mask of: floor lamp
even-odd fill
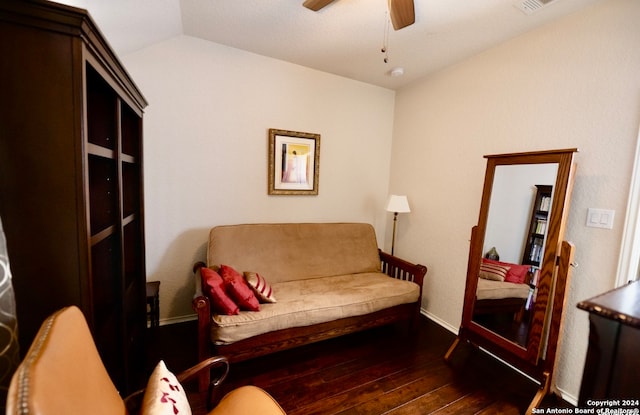
[[[407,196],[403,195],[391,195],[387,203],[386,210],[394,213],[393,224],[392,244],[391,251],[391,255],[394,255],[394,250],[397,218],[399,213],[410,213],[410,208],[408,203]]]

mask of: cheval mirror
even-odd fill
[[[573,158],[577,148],[535,152],[487,155],[487,165],[478,224],[472,228],[462,320],[458,336],[445,355],[447,362],[462,340],[485,350],[536,380],[541,385],[526,413],[531,413],[550,390],[567,284],[573,259],[573,245],[563,240],[575,168]]]

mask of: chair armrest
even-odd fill
[[[140,413],[141,411],[144,394],[144,389],[133,392],[125,397],[124,401],[126,409],[126,413],[130,415],[135,415]]]
[[[212,379],[210,385],[217,388],[226,378],[229,372],[229,360],[224,356],[214,356],[200,362],[192,367],[181,372],[176,377],[180,383],[183,383],[193,379],[197,376],[204,370],[210,370],[212,367],[221,365],[224,368],[222,372],[216,379]]]
[[[212,380],[208,391],[208,395],[205,402],[210,402],[211,396],[213,389],[221,384],[226,378],[229,372],[229,362],[227,358],[223,356],[213,356],[176,375],[177,380],[182,384],[191,380],[200,375],[201,372],[205,370],[209,372],[212,367],[217,366],[223,366],[223,369],[216,379]],[[139,414],[142,405],[144,394],[144,389],[133,392],[133,393],[124,398],[125,405],[127,409],[127,413],[131,415]]]

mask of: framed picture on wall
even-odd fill
[[[269,129],[268,195],[318,195],[319,169],[320,134],[306,133],[275,129]]]

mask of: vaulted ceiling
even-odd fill
[[[397,89],[413,81],[547,23],[603,0],[415,0],[415,23],[396,32],[388,22],[387,0],[336,0],[316,13],[302,6],[303,0],[59,0],[64,3],[88,9],[116,51],[120,56],[180,34],[192,36],[391,89]],[[390,76],[393,68],[403,68],[403,76]]]

